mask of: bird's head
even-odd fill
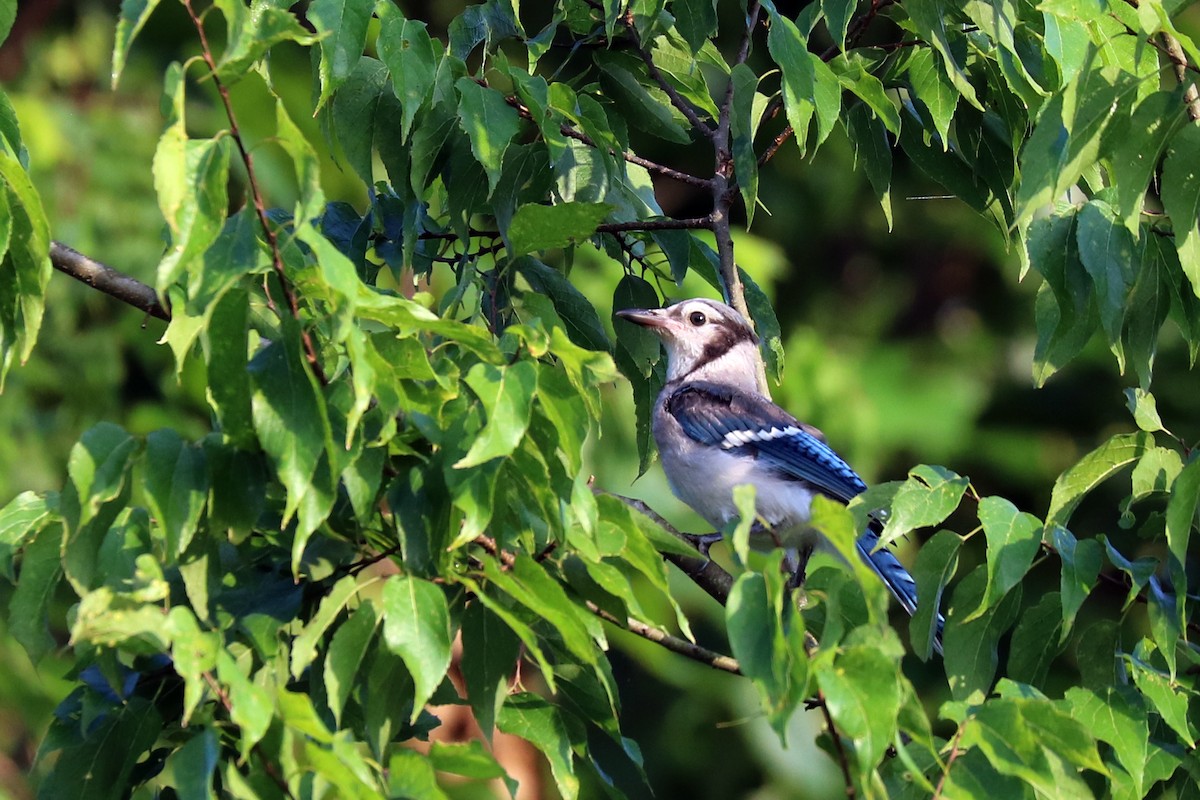
[[[664,343],[668,358],[667,380],[712,380],[733,384],[751,391],[757,391],[757,364],[761,356],[758,349],[758,338],[740,313],[723,303],[701,298],[682,301],[662,309],[625,309],[615,312],[615,316],[648,329],[657,335]]]

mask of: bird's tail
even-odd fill
[[[890,550],[886,548],[875,549],[879,541],[879,531],[876,524],[872,523],[871,527],[857,540],[858,549],[865,562],[876,572],[904,609],[911,615],[915,614],[917,607],[917,585],[911,575]],[[942,638],[945,620],[939,609],[936,615],[936,626],[933,645],[938,653],[942,655]]]

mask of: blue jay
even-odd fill
[[[756,512],[766,526],[769,543],[787,548],[797,587],[802,581],[806,561],[822,538],[807,525],[812,498],[819,493],[845,503],[868,488],[857,474],[827,444],[821,431],[797,420],[761,393],[758,386],[759,340],[742,316],[724,303],[692,298],[661,309],[624,309],[614,315],[650,330],[664,342],[668,360],[666,382],[653,409],[652,429],[666,475],[674,493],[719,531],[739,516],[731,494],[736,485],[751,484],[756,487]],[[910,615],[918,603],[915,580],[888,549],[874,550],[882,527],[875,520],[857,541],[857,550]],[[943,618],[939,613],[935,646],[940,653]]]

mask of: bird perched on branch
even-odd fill
[[[758,383],[759,340],[743,317],[729,305],[705,299],[691,299],[660,309],[624,309],[615,316],[653,331],[664,343],[668,358],[667,381],[655,403],[652,420],[653,433],[672,492],[719,531],[739,517],[732,494],[735,485],[752,484],[756,489],[756,513],[765,525],[768,543],[787,548],[794,570],[793,585],[801,585],[807,558],[825,539],[808,525],[812,498],[819,494],[846,503],[867,488],[859,475],[828,446],[821,431],[796,419],[761,393]],[[909,614],[916,613],[917,586],[909,573],[887,548],[875,550],[882,527],[876,519],[857,540],[857,550]],[[934,645],[940,653],[943,618],[939,613]]]

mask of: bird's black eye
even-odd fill
[[[701,311],[694,311],[689,315],[689,319],[692,325],[699,327],[704,325],[707,321],[706,317]]]

